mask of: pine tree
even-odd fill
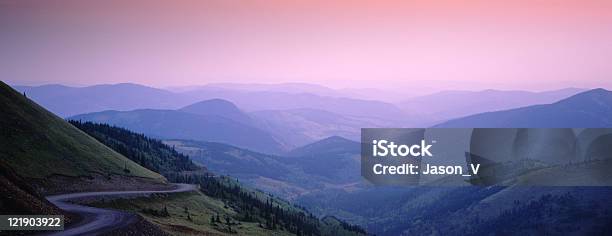
[[[170,216],[169,212],[168,211],[167,206],[164,206],[163,211],[163,215],[166,216]]]

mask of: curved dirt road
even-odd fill
[[[122,196],[129,195],[142,195],[158,193],[170,193],[187,192],[196,190],[196,186],[187,184],[174,184],[178,187],[172,190],[152,191],[123,191],[101,192],[92,192],[76,193],[57,195],[47,197],[48,200],[63,210],[77,214],[83,218],[80,222],[62,231],[51,232],[47,235],[90,235],[95,235],[104,232],[125,227],[133,223],[138,219],[134,214],[110,209],[104,209],[91,207],[70,203],[67,201],[86,197],[107,196],[118,195]]]

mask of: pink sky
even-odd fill
[[[161,4],[138,0],[126,5],[123,1],[84,4],[80,1],[4,1],[0,1],[0,73],[2,80],[18,84],[60,83],[78,85],[131,82],[160,87],[203,84],[217,82],[263,83],[302,82],[320,84],[336,88],[354,87],[404,88],[418,84],[443,89],[480,89],[487,88],[541,90],[569,87],[611,87],[612,65],[612,1],[291,1],[165,1]]]

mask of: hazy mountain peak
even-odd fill
[[[223,107],[230,108],[238,110],[238,108],[231,102],[223,99],[217,98],[214,99],[204,100],[184,107],[180,109],[185,109],[199,107],[207,107],[205,108],[214,107]]]
[[[241,111],[236,105],[229,101],[222,99],[215,98],[217,99],[204,100],[184,107],[178,110],[180,111],[194,114],[203,115],[214,115],[230,119],[247,124],[251,124],[251,118],[246,114]]]
[[[337,135],[334,135],[319,141],[316,143],[337,143],[341,142],[344,143],[351,142],[349,143],[354,143],[354,141],[348,139]]]
[[[608,96],[612,94],[612,91],[607,90],[603,88],[596,88],[577,94],[572,97],[585,96]]]
[[[597,89],[593,89],[582,92],[575,95],[559,101],[555,104],[561,104],[570,102],[581,101],[591,100],[596,99],[603,99],[607,100],[612,98],[612,92],[602,88],[595,88]]]
[[[610,110],[612,107],[612,91],[609,91],[602,88],[597,88],[580,93],[566,99],[561,100],[554,104],[561,106],[565,106],[575,108],[576,110],[595,109]]]

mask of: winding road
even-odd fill
[[[61,209],[70,212],[78,214],[82,219],[76,224],[66,228],[62,231],[51,232],[45,235],[59,236],[82,235],[95,235],[104,232],[125,227],[135,222],[138,218],[134,214],[117,210],[96,208],[70,203],[68,201],[88,197],[111,196],[145,195],[159,193],[173,193],[193,191],[197,189],[195,185],[183,184],[175,184],[176,188],[172,190],[150,191],[117,191],[95,192],[89,192],[55,195],[47,197],[49,201]]]

